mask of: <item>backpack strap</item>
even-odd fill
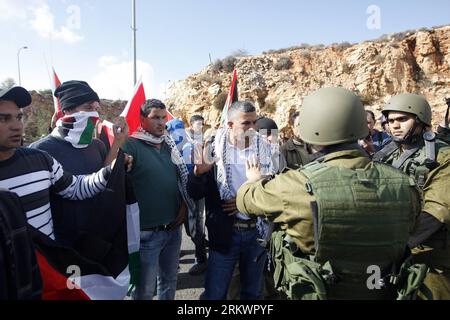
[[[379,151],[373,156],[372,160],[378,162],[383,162],[383,160],[389,156],[400,147],[393,141],[390,142],[390,143],[386,145],[383,149]]]

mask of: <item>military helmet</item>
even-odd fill
[[[428,126],[432,126],[431,122],[432,116],[431,108],[429,104],[426,99],[422,95],[412,94],[401,94],[391,98],[385,105],[382,112],[387,118],[390,111],[399,112],[409,113],[417,116],[417,118]]]
[[[366,137],[369,133],[366,117],[366,113],[360,98],[350,91],[343,88],[333,87],[335,88],[324,88],[320,89],[306,97],[300,111],[299,126],[299,134],[301,139],[307,143],[324,146],[332,145],[347,142],[353,142]]]

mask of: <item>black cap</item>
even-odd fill
[[[32,100],[30,93],[24,88],[19,86],[14,87],[0,90],[0,100],[11,101],[15,103],[19,108],[27,107],[31,104]]]
[[[261,130],[265,129],[266,130],[278,130],[278,127],[275,121],[269,118],[265,117],[261,117],[257,119],[256,124],[256,128],[258,131]]]
[[[55,91],[54,95],[59,99],[61,106],[62,111],[75,108],[87,102],[96,101],[100,102],[99,96],[97,94],[86,82],[73,80],[62,83]]]

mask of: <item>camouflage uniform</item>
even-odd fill
[[[355,141],[368,135],[365,111],[359,98],[349,91],[339,88],[325,88],[306,98],[300,116],[300,133],[302,140],[312,145],[325,146],[323,157],[298,170],[286,169],[282,174],[254,183],[246,183],[238,190],[237,203],[238,211],[255,215],[262,214],[267,216],[281,227],[282,232],[274,235],[272,254],[277,266],[275,273],[275,283],[292,299],[377,299],[396,298],[397,289],[388,285],[377,290],[370,290],[367,285],[367,268],[371,265],[378,265],[384,278],[403,264],[409,235],[413,231],[420,208],[419,194],[412,179],[393,168],[372,162]],[[331,118],[329,124],[314,120],[327,118]],[[293,253],[286,256],[286,248]],[[291,244],[284,245],[290,238]],[[281,236],[284,241],[278,241]]]
[[[403,142],[393,142],[374,156],[374,160],[393,165],[414,178],[421,191],[423,205],[421,219],[429,215],[442,224],[442,228],[429,236],[426,240],[413,249],[414,261],[421,263],[425,263],[431,268],[425,280],[424,286],[421,290],[421,298],[437,300],[450,299],[450,244],[448,240],[450,225],[450,198],[449,194],[450,180],[450,148],[444,141],[437,139],[426,142],[421,133],[413,137],[408,149],[402,150]],[[392,98],[384,108],[383,113],[387,116],[390,111],[403,112],[416,115],[418,120],[426,126],[431,126],[431,108],[423,97],[411,94],[404,94]],[[427,154],[427,144],[433,146],[430,152],[434,151],[433,155]]]

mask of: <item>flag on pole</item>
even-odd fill
[[[145,103],[146,99],[144,88],[141,78],[136,84],[133,94],[132,98],[128,102],[121,115],[120,116],[125,118],[127,123],[129,127],[129,136],[131,136],[137,129],[140,125],[140,110],[141,106]]]
[[[168,109],[167,111],[166,122],[170,121],[174,119],[176,119],[176,118]]]
[[[110,122],[106,120],[100,121],[97,127],[97,136],[106,146],[108,153],[114,141],[114,138],[113,123]]]
[[[60,100],[53,95],[54,108],[55,113],[54,111],[55,117],[54,115],[53,123],[57,124],[56,123],[56,121],[62,117],[63,117],[63,114],[61,108]],[[54,67],[52,67],[53,75],[53,93],[54,95],[55,90],[61,85],[61,82],[55,71]]]
[[[238,101],[238,96],[237,77],[237,73],[236,69],[234,69],[232,81],[229,93],[222,113],[220,122],[221,126],[225,125],[227,121],[227,117],[228,111],[230,107],[233,103]]]

